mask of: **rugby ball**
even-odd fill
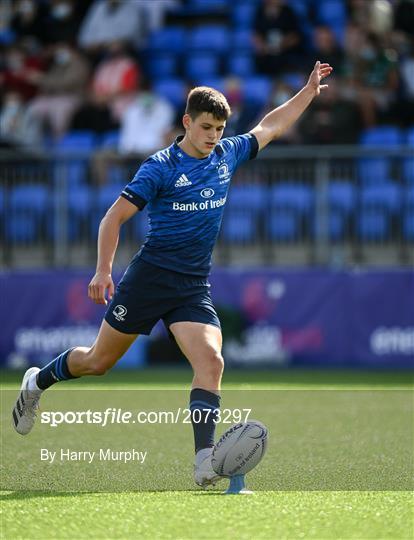
[[[234,425],[224,433],[213,448],[211,464],[215,472],[221,476],[228,477],[241,474],[245,474],[252,470],[261,460],[267,448],[268,431],[265,425],[258,421],[252,420],[245,423],[239,423]]]

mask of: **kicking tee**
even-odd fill
[[[145,242],[135,258],[139,258],[151,264],[185,274],[207,276],[210,270],[212,253],[219,231],[229,186],[232,176],[239,165],[257,156],[258,144],[256,137],[251,133],[222,139],[208,157],[201,159],[194,158],[185,153],[177,144],[182,139],[182,135],[169,147],[154,154],[144,161],[130,183],[126,186],[121,195],[141,210],[148,204],[149,229]]]

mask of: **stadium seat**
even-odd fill
[[[206,53],[195,53],[188,56],[185,62],[185,74],[188,80],[195,81],[202,77],[215,77],[219,74],[220,68],[220,59],[216,54]]]
[[[253,34],[251,29],[235,29],[232,34],[231,37],[232,50],[233,50],[235,54],[248,53],[254,53],[254,47]]]
[[[258,234],[260,223],[260,217],[266,209],[267,199],[267,188],[259,184],[249,184],[245,185],[235,185],[230,190],[223,225],[223,238],[227,241],[237,243],[245,243],[254,241]]]
[[[328,195],[329,217],[329,235],[330,239],[335,241],[343,239],[349,231],[351,221],[356,205],[356,194],[354,186],[350,182],[344,181],[332,181],[329,186]]]
[[[117,150],[119,143],[120,134],[119,130],[114,130],[105,133],[101,136],[100,145],[101,148],[106,149],[112,148]]]
[[[231,35],[227,27],[218,25],[204,25],[194,29],[189,36],[188,48],[193,52],[199,51],[214,52],[222,54],[226,53],[230,47]]]
[[[371,208],[360,210],[357,217],[357,228],[358,236],[361,241],[366,241],[370,242],[377,241],[384,241],[389,239],[391,234],[391,222],[389,214],[379,209]]]
[[[345,27],[347,22],[347,16],[345,2],[344,0],[320,0],[316,3],[317,9],[317,20],[319,24],[324,24],[330,27],[335,34],[339,43],[343,43]]]
[[[89,219],[92,214],[92,189],[86,186],[75,186],[68,191],[68,229],[69,239],[72,241],[81,239],[85,233],[88,234],[88,223]]]
[[[221,237],[224,241],[236,244],[251,243],[256,239],[257,231],[257,223],[252,215],[238,212],[229,212],[224,216]]]
[[[264,106],[268,100],[271,90],[272,84],[269,78],[262,76],[253,76],[251,77],[246,77],[243,82],[243,95],[244,99]]]
[[[226,85],[226,81],[224,78],[216,77],[206,77],[202,76],[195,82],[199,86],[206,86],[214,88],[220,91],[221,92],[225,93]]]
[[[384,241],[390,239],[392,231],[392,227],[393,219],[402,211],[401,200],[401,189],[396,185],[391,183],[382,185],[365,187],[361,189],[360,198],[360,205],[357,220],[357,225],[358,235],[361,240],[368,241]]]
[[[176,26],[169,26],[155,31],[150,34],[147,41],[147,54],[154,51],[163,52],[183,53],[187,47],[187,32],[184,27]]]
[[[30,184],[26,185],[21,185],[11,189],[9,196],[9,215],[6,224],[6,238],[16,243],[22,243],[31,242],[39,239],[44,231],[48,212],[50,209],[50,194],[48,188],[42,185],[37,185]]]
[[[253,58],[251,54],[242,52],[233,54],[228,57],[227,70],[230,75],[235,75],[239,77],[249,77],[253,75],[255,71],[255,67]]]
[[[269,215],[268,226],[268,233],[271,240],[286,242],[298,239],[300,235],[301,228],[297,213],[289,209],[279,209]]]
[[[378,158],[363,158],[359,160],[359,176],[362,183],[366,185],[372,184],[376,185],[381,182],[388,182],[391,176],[391,172],[392,158],[382,157]],[[363,146],[375,146],[392,147],[397,146],[402,143],[402,137],[401,130],[394,126],[383,126],[366,130],[361,134],[360,143]]]
[[[405,189],[403,200],[403,205],[402,228],[403,238],[411,242],[414,242],[414,183]]]
[[[145,70],[150,79],[154,80],[171,77],[175,77],[177,74],[177,54],[170,52],[163,51],[161,52],[149,53],[146,55],[145,66]]]
[[[406,157],[403,161],[403,176],[405,181],[410,184],[414,185],[414,157]],[[406,139],[405,143],[413,149],[413,155],[414,153],[414,126],[407,131]]]
[[[270,210],[269,222],[271,238],[285,240],[291,240],[297,237],[300,231],[305,235],[310,231],[310,222],[314,205],[314,194],[312,188],[302,184],[284,182],[271,188],[269,194]],[[281,228],[280,233],[277,232],[277,223]]]
[[[69,185],[73,185],[85,183],[87,179],[88,165],[88,161],[92,153],[97,147],[98,140],[96,134],[90,131],[74,131],[68,133],[55,144],[54,148],[56,159],[54,177],[56,183],[62,182],[62,175],[66,175],[66,180]]]
[[[232,23],[235,28],[240,29],[248,29],[252,28],[255,20],[255,16],[257,7],[257,2],[251,1],[241,1],[233,3],[232,14]]]
[[[154,83],[154,89],[156,93],[166,99],[176,108],[180,109],[184,106],[186,98],[186,92],[187,88],[185,83],[182,79],[175,78],[159,80]]]

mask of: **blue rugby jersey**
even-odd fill
[[[207,276],[210,270],[212,252],[220,227],[230,181],[237,167],[243,162],[254,158],[258,151],[258,141],[251,133],[222,139],[208,157],[201,159],[194,158],[185,153],[177,144],[182,138],[178,138],[171,146],[154,154],[144,161],[132,180],[125,188],[121,195],[141,209],[148,203],[149,230],[144,244],[136,256],[149,263],[178,272],[194,275]]]

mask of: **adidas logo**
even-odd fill
[[[182,174],[176,182],[175,185],[175,187],[182,187],[192,185],[192,182],[187,178],[185,174]]]

